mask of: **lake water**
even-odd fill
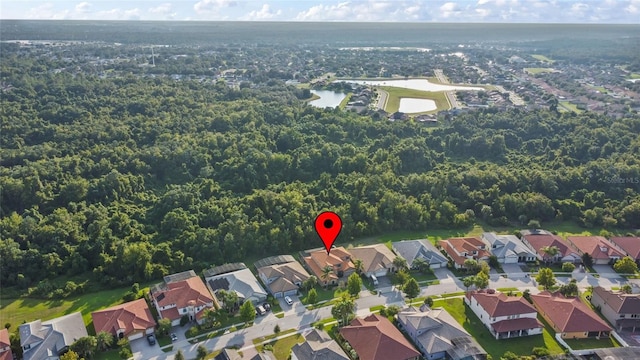
[[[417,113],[431,111],[438,109],[434,100],[427,99],[411,98],[400,98],[399,109],[398,111],[406,113]]]
[[[426,79],[394,79],[392,80],[339,80],[339,81],[356,84],[361,84],[375,86],[384,86],[395,87],[427,91],[444,91],[467,90],[484,90],[483,88],[479,87],[435,84],[430,82]]]
[[[324,108],[328,107],[330,108],[334,108],[338,106],[346,96],[346,94],[327,90],[311,90],[311,93],[318,95],[321,98],[309,102],[309,104],[315,107]]]

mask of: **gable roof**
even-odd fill
[[[248,299],[252,298],[257,299],[266,297],[267,294],[253,274],[249,269],[243,267],[243,269],[231,272],[229,272],[207,278],[206,280],[210,290],[214,293],[219,290],[235,291],[243,299]]]
[[[609,259],[612,257],[624,257],[624,255],[613,246],[607,239],[601,236],[570,236],[566,238],[570,243],[582,253],[589,253],[593,259]]]
[[[240,270],[248,268],[244,263],[227,263],[222,265],[211,268],[203,271],[203,276],[204,274],[205,279],[219,275]]]
[[[258,269],[258,273],[263,275],[266,279],[276,278],[276,280],[267,285],[273,294],[288,291],[295,290],[299,287],[295,283],[302,283],[310,277],[309,273],[303,268],[301,264],[296,261],[292,261],[287,263],[262,267]]]
[[[269,257],[259,260],[254,263],[255,268],[257,269],[268,266],[282,264],[296,261],[294,257],[290,255],[280,255],[276,256],[273,256]]]
[[[559,293],[555,294],[544,291],[536,295],[531,295],[532,300],[536,308],[541,312],[562,332],[573,332],[612,331],[611,327],[592,310],[578,298],[566,298]]]
[[[411,268],[415,259],[420,258],[424,259],[428,264],[442,263],[446,263],[447,259],[440,252],[429,240],[425,239],[419,240],[404,240],[392,243],[392,247],[397,254],[405,259],[409,268]]]
[[[401,360],[414,358],[421,355],[388,319],[377,314],[373,314],[363,318],[356,318],[347,326],[340,329],[340,333],[349,343],[356,352],[361,360]]]
[[[324,331],[314,329],[305,337],[306,341],[300,344],[295,344],[291,350],[298,360],[349,360],[349,358],[338,344]]]
[[[481,240],[476,237],[465,237],[463,238],[451,238],[439,241],[440,245],[458,265],[464,265],[464,262],[467,258],[460,254],[467,253],[467,256],[471,256],[477,259],[488,258],[491,254],[486,250],[481,249],[486,248],[486,244]],[[473,251],[477,251],[477,253],[473,255]]]
[[[522,314],[537,313],[535,307],[529,303],[522,297],[507,296],[503,293],[499,292],[492,293],[474,291],[470,291],[464,295],[469,299],[474,298],[481,307],[487,312],[490,317],[497,317]]]
[[[23,357],[24,360],[37,360],[51,356],[55,356],[66,347],[69,346],[79,338],[88,336],[80,311],[44,322],[38,320],[20,325],[19,329],[21,346],[32,345],[32,347],[24,352]]]
[[[630,256],[636,260],[640,260],[640,237],[610,237],[611,242],[617,245],[622,249]]]
[[[491,253],[499,258],[514,257],[519,257],[523,256],[536,258],[535,252],[530,249],[519,239],[514,235],[499,235],[489,232],[482,233],[482,238],[488,243]]]
[[[8,330],[6,328],[2,328],[1,330],[0,328],[0,348],[9,347],[10,345],[10,338]]]
[[[428,354],[432,354],[449,350],[456,346],[452,343],[452,339],[464,337],[472,337],[463,328],[447,311],[442,308],[433,308],[423,312],[411,307],[398,313],[398,320],[405,328],[409,326],[413,328],[418,332],[423,331],[420,335],[417,336],[417,340],[422,346]]]
[[[575,253],[578,258],[579,256],[576,251],[571,248],[567,242],[557,235],[549,233],[543,233],[539,234],[523,234],[523,238],[528,242],[541,258],[544,258],[546,255],[541,249],[547,246],[550,247],[554,246],[558,248],[561,257],[565,257]]]
[[[377,245],[363,246],[351,249],[349,250],[353,258],[362,260],[363,266],[363,272],[374,272],[379,270],[388,268],[392,265],[395,255],[385,244],[375,244]]]
[[[139,299],[133,301],[91,313],[94,327],[97,333],[104,331],[112,334],[117,335],[118,330],[124,330],[125,337],[135,331],[145,330],[156,325],[145,299]]]
[[[596,295],[603,299],[604,303],[610,307],[614,311],[618,314],[640,314],[640,294],[631,294],[617,293],[607,290],[600,286],[598,286],[593,289],[593,295]]]
[[[176,310],[190,306],[203,306],[213,302],[213,298],[203,281],[193,273],[193,276],[183,280],[173,281],[169,283],[161,284],[156,285],[151,291],[151,295],[156,301],[159,307],[175,304],[177,308],[173,308],[163,311],[161,311],[164,317],[174,320],[180,318]]]
[[[330,253],[323,249],[313,251],[308,253],[309,256],[304,257],[305,262],[309,268],[320,281],[322,281],[322,269],[327,265],[332,267],[334,271],[329,274],[329,279],[326,281],[330,281],[337,278],[337,274],[336,274],[338,266],[340,270],[345,272],[349,270],[354,270],[355,268],[351,260],[352,255],[343,247],[336,247],[331,249]]]

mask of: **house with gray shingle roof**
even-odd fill
[[[446,358],[455,359],[486,359],[486,352],[482,348],[471,336],[447,311],[442,308],[436,308],[430,309],[424,306],[419,309],[412,307],[402,310],[397,316],[398,322],[400,326],[409,336],[426,359],[431,360]]]
[[[23,324],[19,326],[20,341],[23,352],[23,360],[31,360],[59,359],[59,354],[64,352],[77,340],[88,335],[82,316],[81,312],[76,312],[71,314],[43,322],[39,320]]]
[[[495,256],[497,257],[499,263],[503,263],[507,264],[514,263],[521,263],[535,261],[537,258],[537,254],[523,243],[519,238],[514,235],[500,235],[490,232],[486,232],[482,234],[482,239],[488,246],[489,251]]]
[[[446,257],[427,239],[423,239],[419,240],[404,240],[392,243],[392,247],[395,252],[406,260],[409,268],[413,269],[414,267],[413,263],[416,259],[420,258],[426,261],[431,269],[446,268],[448,261]]]
[[[300,344],[295,344],[291,350],[291,360],[349,360],[349,358],[338,344],[326,332],[315,329],[305,336],[306,341]]]
[[[265,285],[267,286],[268,290],[274,297],[279,298],[289,295],[295,295],[302,283],[310,277],[309,273],[297,261],[293,260],[288,262],[270,265],[266,265],[257,269],[258,275]]]
[[[607,320],[619,330],[627,329],[633,332],[640,331],[640,294],[627,294],[610,291],[598,286],[593,289],[591,301],[594,306],[598,307]]]

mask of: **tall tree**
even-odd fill
[[[543,286],[545,290],[547,290],[555,285],[556,281],[555,277],[552,270],[549,268],[541,268],[536,278],[537,283]]]
[[[354,258],[353,257],[352,262],[354,265],[356,273],[361,274],[363,273],[364,267],[363,261],[360,259]]]
[[[544,259],[546,262],[550,262],[553,259],[558,255],[560,251],[558,247],[554,245],[555,246],[544,246],[540,248],[540,251],[544,253],[545,254]]]
[[[169,332],[171,328],[171,320],[167,318],[163,318],[158,320],[158,327],[157,331],[159,335],[167,335]]]
[[[593,257],[588,253],[584,253],[581,258],[582,260],[583,265],[586,267],[592,267],[593,265]]]
[[[347,282],[347,289],[350,295],[355,297],[356,295],[357,297],[360,292],[362,287],[362,280],[359,274],[358,274],[354,272],[348,277]]]
[[[634,274],[638,272],[638,266],[634,259],[629,256],[627,256],[615,262],[613,266],[615,271],[619,273],[626,274]]]
[[[199,347],[198,345],[196,359],[200,360],[204,360],[208,354],[209,352],[205,346],[201,345]]]
[[[410,278],[403,288],[403,291],[407,297],[411,300],[417,297],[420,293],[420,288],[417,282],[414,278]]]
[[[467,292],[469,290],[469,286],[470,288],[474,283],[474,276],[467,276],[462,279],[463,283],[464,287],[465,286]]]
[[[334,305],[331,310],[332,315],[334,318],[339,320],[339,326],[345,326],[349,318],[349,317],[353,315],[355,311],[355,304],[353,300],[345,294],[343,294]]]
[[[484,272],[479,272],[474,278],[474,283],[478,289],[484,289],[488,287],[489,285],[489,276]]]
[[[254,306],[252,302],[250,301],[245,301],[240,308],[240,316],[243,321],[246,324],[254,320],[256,316],[256,311]]]
[[[71,345],[71,349],[75,352],[82,357],[86,358],[90,358],[95,351],[97,346],[97,339],[93,336],[85,336],[87,337],[82,337],[78,339]]]
[[[396,256],[393,260],[393,266],[395,267],[396,271],[401,271],[399,270],[407,269],[407,261],[403,258],[399,256]]]
[[[178,351],[174,357],[174,360],[185,360],[184,353],[183,355],[182,350],[178,350]]]
[[[114,343],[114,336],[110,333],[103,331],[96,333],[96,340],[98,349],[102,351],[104,351],[111,347]]]
[[[324,283],[324,287],[328,285],[328,281],[333,271],[333,267],[329,265],[327,265],[322,268],[322,272],[321,279],[322,279]]]

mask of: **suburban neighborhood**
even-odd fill
[[[128,340],[134,359],[175,359],[178,353],[189,359],[203,348],[216,359],[280,359],[269,340],[255,341],[276,329],[274,339],[295,339],[286,350],[287,358],[302,360],[322,358],[375,360],[444,359],[487,359],[492,357],[483,346],[487,340],[476,338],[467,331],[469,316],[495,341],[507,343],[516,338],[541,338],[548,333],[555,334],[553,338],[564,350],[564,358],[623,359],[630,354],[640,356],[640,289],[633,276],[627,279],[613,271],[612,265],[626,256],[636,265],[640,238],[628,237],[607,239],[600,236],[562,237],[541,229],[527,229],[514,234],[483,233],[478,237],[450,238],[437,241],[417,239],[354,247],[334,247],[329,251],[315,248],[292,255],[272,256],[256,261],[251,269],[243,263],[229,263],[206,269],[201,276],[190,270],[166,276],[163,281],[150,287],[144,297],[90,313],[95,334],[107,333],[117,341]],[[20,339],[24,360],[54,358],[64,353],[78,340],[88,336],[81,313],[76,312],[62,317],[20,325]],[[310,300],[310,292],[332,293],[328,289],[345,289],[354,277],[359,278],[356,295]],[[558,286],[536,281],[544,270],[570,263],[571,272],[555,271]],[[463,321],[449,312],[451,301],[460,301],[459,306],[470,311]],[[0,335],[1,359],[11,359],[6,328]],[[420,278],[418,293],[410,293],[407,283]],[[581,347],[579,342],[593,339],[603,347]],[[540,271],[524,271],[533,264],[541,264]],[[225,323],[232,324],[243,318],[245,323],[220,328]],[[402,284],[397,281],[405,275],[412,279]],[[250,307],[251,314],[245,316],[244,307]],[[549,350],[533,350],[542,354]]]

